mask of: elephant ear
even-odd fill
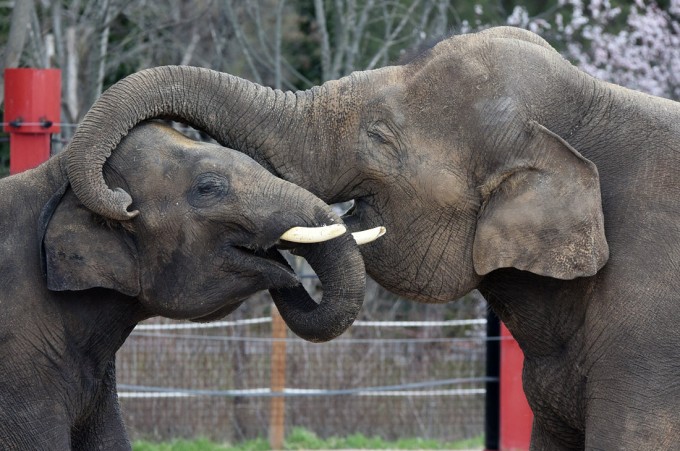
[[[65,187],[64,192],[55,194],[45,207],[41,215],[42,255],[43,271],[46,277],[48,289],[55,291],[82,290],[98,287],[112,289],[129,296],[136,296],[140,293],[139,268],[134,244],[128,232],[118,224],[99,218],[81,204],[71,190]]]
[[[531,163],[498,176],[486,195],[486,202],[479,216],[473,250],[473,259],[476,272],[482,276],[496,269],[512,267],[541,275],[565,280],[593,275],[607,262],[609,251],[605,236],[598,171],[595,165],[585,158],[564,140],[540,124],[532,122],[527,132],[529,136],[527,148],[531,157]]]

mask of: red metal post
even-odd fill
[[[48,159],[50,155],[51,134],[60,132],[61,72],[57,69],[39,69],[15,68],[5,70],[5,100],[4,131],[10,132],[10,174],[14,174],[37,166]]]
[[[529,449],[533,416],[524,394],[522,383],[523,354],[518,344],[514,339],[505,325],[501,323],[500,378],[500,451],[524,451]]]

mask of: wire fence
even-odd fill
[[[118,354],[118,384],[121,406],[131,437],[158,441],[179,438],[206,437],[214,440],[233,442],[267,436],[273,398],[285,397],[285,429],[287,433],[295,426],[304,427],[322,437],[343,436],[359,433],[391,440],[412,437],[450,441],[481,436],[484,431],[485,361],[486,352],[485,319],[426,322],[420,321],[359,321],[341,338],[325,344],[309,343],[297,338],[271,339],[271,318],[256,318],[248,320],[201,324],[141,324],[130,336]],[[273,343],[284,341],[285,345],[285,388],[280,392],[271,389]],[[465,326],[466,336],[413,338],[412,328],[449,330]]]

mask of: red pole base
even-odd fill
[[[525,397],[522,383],[523,353],[518,344],[514,339],[505,325],[501,324],[501,339],[500,396],[500,451],[524,451],[529,449],[533,416],[532,412]]]
[[[10,174],[15,174],[36,167],[50,158],[50,148],[51,134],[47,133],[41,133],[37,134],[31,133],[10,133]]]

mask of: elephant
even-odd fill
[[[358,314],[362,302],[365,271],[357,245],[368,238],[348,235],[345,227],[330,207],[300,187],[273,176],[245,154],[213,144],[192,141],[162,122],[154,121],[138,125],[120,144],[104,170],[107,183],[132,194],[139,213],[134,220],[120,221],[97,215],[83,205],[73,193],[66,171],[69,148],[35,169],[1,180],[0,261],[0,414],[0,448],[4,450],[51,449],[130,449],[119,410],[115,380],[115,353],[138,322],[154,316],[209,322],[229,314],[256,291],[269,289],[283,318],[296,333],[312,341],[328,340],[343,332]],[[319,304],[310,298],[279,251],[279,247],[306,258],[322,282],[324,293]]]
[[[169,116],[196,126],[224,145],[248,154],[275,175],[309,190],[326,203],[354,200],[354,207],[343,219],[351,230],[385,224],[390,233],[361,251],[368,274],[388,290],[422,302],[451,302],[477,287],[511,332],[524,352],[523,386],[534,417],[531,440],[532,450],[601,449],[672,449],[680,442],[680,281],[680,104],[598,80],[575,67],[538,35],[518,28],[500,27],[446,38],[401,64],[363,71],[299,92],[275,91],[228,74],[195,67],[166,66],[147,69],[124,78],[101,96],[80,128],[67,170],[79,200],[105,217],[129,218],[130,195],[108,189],[100,169],[121,137],[141,119]],[[99,153],[90,153],[84,144],[93,139],[102,144]],[[95,125],[105,119],[111,126],[101,132]]]

